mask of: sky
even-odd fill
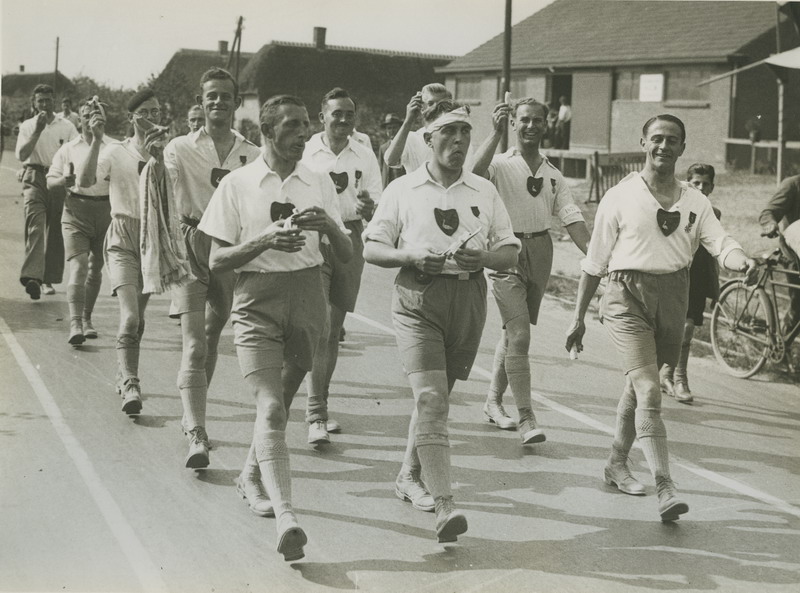
[[[244,16],[242,51],[255,52],[270,41],[311,42],[314,26],[327,27],[327,44],[462,56],[503,31],[505,0],[220,0],[0,0],[2,43],[0,58],[3,74],[15,72],[24,64],[26,72],[52,72],[55,65],[56,38],[59,37],[59,71],[68,76],[86,75],[110,86],[132,88],[159,73],[179,48],[217,49],[219,39],[232,42],[238,16]],[[513,0],[512,22],[517,23],[554,0]]]

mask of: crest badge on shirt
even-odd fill
[[[478,218],[480,217],[480,211],[478,206],[472,206],[471,209],[472,212],[475,217]]]
[[[687,225],[685,227],[685,231],[686,233],[690,233],[696,221],[696,213],[690,211],[689,216],[689,221]]]
[[[681,216],[679,211],[669,212],[663,209],[659,208],[657,212],[657,222],[660,229],[664,236],[668,236],[678,228]]]
[[[434,214],[436,222],[439,227],[446,235],[451,236],[455,233],[459,225],[459,218],[457,210],[454,209],[442,210],[438,208],[434,208]]]
[[[533,197],[537,197],[541,191],[543,184],[543,177],[538,177],[529,176],[527,180],[527,189]]]
[[[230,171],[230,170],[218,168],[212,168],[210,182],[213,187],[217,188],[220,182]]]
[[[273,222],[277,222],[278,220],[287,219],[293,214],[295,207],[291,202],[282,203],[278,202],[272,202],[270,208],[270,215]]]
[[[347,172],[343,172],[339,173],[330,172],[329,174],[336,188],[337,194],[341,194],[348,186],[348,176]]]

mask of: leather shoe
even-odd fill
[[[516,428],[516,422],[510,417],[508,415],[504,409],[501,402],[488,397],[483,407],[483,411],[489,423],[495,424],[498,428],[506,430],[512,430]]]
[[[251,471],[249,474],[247,468],[236,478],[236,488],[237,492],[248,505],[252,513],[261,517],[274,517],[275,515],[273,506],[265,490],[260,478],[260,472]]]
[[[467,518],[459,511],[455,510],[452,496],[441,496],[436,498],[435,502],[436,518],[436,530],[438,542],[442,543],[453,542],[457,541],[457,536],[466,532],[468,528]]]
[[[691,392],[688,386],[688,382],[680,381],[676,381],[674,385],[673,397],[680,403],[690,403],[694,400]]]
[[[607,485],[614,486],[620,491],[627,494],[637,496],[645,495],[645,487],[633,477],[626,461],[625,463],[619,464],[610,464],[605,467],[604,472],[604,480]]]
[[[402,473],[397,477],[395,491],[396,496],[402,500],[410,502],[415,509],[426,512],[432,512],[435,508],[434,500],[422,482],[419,471],[413,471],[410,473]]]

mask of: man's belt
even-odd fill
[[[483,276],[483,269],[471,272],[464,272],[456,274],[443,274],[431,275],[415,269],[412,269],[416,281],[422,284],[429,284],[434,278],[441,279],[448,279],[464,281],[478,279]]]
[[[549,234],[549,229],[541,231],[535,232],[515,232],[514,235],[516,238],[523,239],[528,239],[543,236]]]
[[[44,165],[38,164],[23,164],[24,168],[28,168],[41,172],[45,174],[49,171],[49,167]]]
[[[73,192],[69,192],[68,195],[70,197],[87,200],[94,201],[109,201],[109,195],[89,195],[81,194]]]
[[[199,219],[184,215],[181,215],[180,220],[185,225],[195,228],[197,228],[201,220]]]

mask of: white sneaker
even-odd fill
[[[326,426],[326,422],[322,420],[314,421],[309,425],[308,436],[308,444],[328,444],[330,441]]]
[[[333,419],[328,418],[326,425],[326,429],[328,433],[336,433],[341,432],[341,426],[339,422]]]

